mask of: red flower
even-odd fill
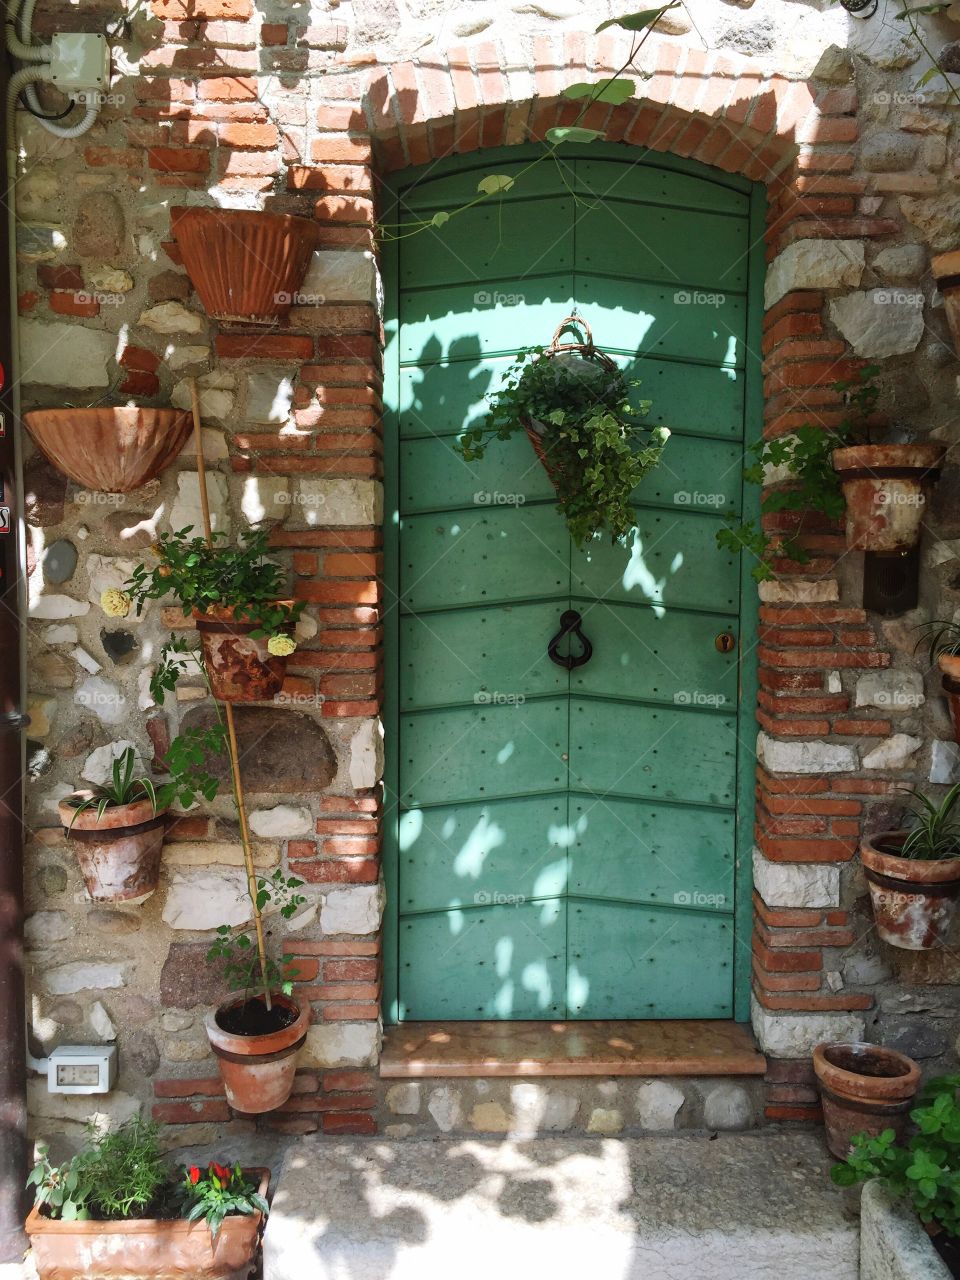
[[[194,1185],[196,1185],[200,1177],[200,1171],[198,1167],[192,1166],[189,1170],[189,1176],[190,1182]]]
[[[209,1169],[222,1181],[228,1181],[231,1175],[231,1171],[214,1161],[210,1163]]]

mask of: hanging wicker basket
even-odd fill
[[[608,355],[595,346],[591,329],[585,319],[575,314],[570,314],[558,325],[549,344],[541,354],[540,359],[551,359],[562,353],[573,353],[588,361],[592,361],[608,372],[615,372],[617,367]],[[555,459],[551,459],[549,441],[533,419],[524,419],[524,428],[534,451],[555,488],[564,472]],[[561,342],[561,337],[565,331],[572,328],[578,330],[584,340],[577,342]]]

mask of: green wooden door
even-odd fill
[[[546,163],[521,179],[503,200],[463,212],[442,228],[397,240],[389,261],[387,392],[395,437],[388,491],[389,591],[388,840],[388,1013],[394,1020],[727,1017],[744,1012],[735,935],[751,815],[747,762],[752,710],[738,733],[738,704],[752,633],[738,652],[720,653],[715,637],[752,627],[739,565],[716,550],[713,536],[723,515],[740,511],[744,436],[756,411],[755,298],[763,262],[752,249],[762,222],[749,184],[681,162],[637,163],[628,149],[579,150],[558,167]],[[638,394],[653,399],[651,419],[672,429],[664,461],[636,493],[639,521],[629,546],[572,547],[543,469],[523,437],[492,446],[482,464],[466,464],[452,449],[458,433],[478,420],[516,350],[543,342],[574,305],[591,322],[597,342],[643,383]],[[484,172],[517,173],[531,154],[516,148],[402,181],[387,220],[407,225],[468,201]],[[567,608],[579,610],[595,653],[572,673],[548,660],[547,645]]]

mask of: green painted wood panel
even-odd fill
[[[400,831],[402,896],[398,905],[404,913],[491,904],[506,894],[527,900],[558,897],[566,892],[569,850],[574,834],[567,822],[567,794],[563,792],[552,795],[499,801],[494,804],[471,803],[410,810],[403,815]]]
[[[558,629],[558,617],[567,603],[565,592],[562,600],[552,603],[508,605],[492,609],[468,609],[402,617],[401,622],[401,704],[404,709],[438,707],[452,704],[497,705],[507,699],[526,699],[539,696],[566,697],[568,674],[547,658],[547,644]]]
[[[574,834],[569,849],[569,892],[577,895],[675,906],[731,914],[734,903],[734,814],[720,809],[692,808],[666,803],[649,803],[576,795],[571,797],[568,830]]]
[[[562,758],[567,751],[568,717],[566,699],[551,701],[533,700],[521,706],[487,705],[481,707],[420,712],[401,717],[400,796],[405,807],[528,794],[543,794],[567,787],[567,764]]]
[[[621,703],[615,705],[583,698],[571,698],[570,721],[570,777],[573,788],[594,793],[649,799],[665,799],[694,804],[732,806],[735,798],[737,727],[735,714],[700,711],[684,705],[668,709]]]
[[[574,693],[630,701],[641,700],[681,707],[687,705],[734,710],[737,700],[737,655],[718,652],[714,641],[717,634],[728,631],[736,635],[738,624],[736,615],[722,615],[593,602],[582,610],[584,631],[595,645],[591,662],[572,671],[569,684]]]
[[[739,566],[729,557],[718,554],[714,540],[715,531],[723,523],[716,517],[689,511],[678,505],[675,511],[642,510],[639,514],[641,520],[628,547],[613,546],[607,541],[598,541],[572,553],[573,594],[618,601],[726,611],[737,610],[739,599]]]
[[[662,910],[640,906],[570,899],[568,907],[568,1007],[571,1016],[591,1019],[662,1018],[665,1002],[675,1018],[730,1017],[732,1012],[732,923],[725,917],[674,909]]]
[[[751,241],[760,229],[749,183],[671,157],[623,164],[632,152],[602,147],[541,168],[497,202],[395,246],[395,300],[388,313],[387,385],[396,413],[392,571],[400,613],[387,621],[393,638],[388,807],[397,820],[388,873],[393,912],[387,936],[396,950],[394,1016],[402,1018],[723,1017],[733,1013],[738,658],[716,650],[718,632],[739,633],[740,573],[712,542],[724,513],[739,511],[748,397],[747,298]],[[638,488],[638,531],[627,547],[572,548],[547,480],[524,437],[493,447],[481,464],[468,466],[452,450],[456,435],[478,422],[517,349],[545,341],[574,303],[588,316],[598,340],[655,402],[650,420],[674,431],[663,464]],[[469,198],[484,172],[520,172],[531,152],[511,150],[432,169],[424,182],[401,188],[402,216],[412,219]],[[569,673],[549,662],[545,650],[564,608],[579,608],[595,651],[590,663]]]
[[[489,508],[483,506],[457,512],[404,517],[402,533],[401,596],[405,608],[418,611],[460,605],[553,597],[569,588],[568,549],[558,536],[559,517],[553,507]]]
[[[554,1018],[564,1016],[566,953],[566,903],[561,897],[550,902],[512,903],[400,919],[400,979],[405,1017],[410,1020]]]

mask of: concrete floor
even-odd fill
[[[559,1280],[857,1280],[859,1235],[856,1213],[828,1179],[829,1160],[819,1134],[766,1130],[752,1133],[616,1139],[454,1140],[303,1139],[291,1148],[284,1161],[264,1239],[264,1280],[527,1280],[541,1276]]]

